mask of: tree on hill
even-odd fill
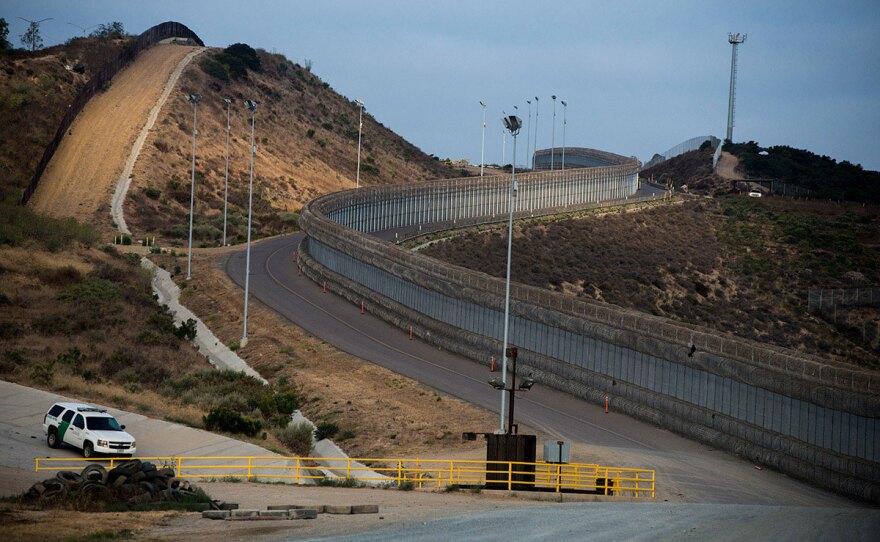
[[[11,44],[7,41],[9,30],[8,23],[4,18],[0,18],[0,51],[5,51],[11,48]]]
[[[21,37],[21,43],[33,52],[37,49],[43,47],[43,41],[40,32],[39,22],[30,21],[28,28]]]
[[[90,34],[90,37],[97,38],[120,38],[126,36],[123,23],[116,21],[108,23],[100,24],[97,29]]]

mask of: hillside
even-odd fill
[[[856,204],[844,205],[778,198],[751,198],[731,195],[633,212],[547,222],[522,222],[514,230],[512,280],[527,284],[613,304],[746,337],[865,366],[880,367],[880,310],[867,308],[826,319],[807,313],[807,291],[812,288],[848,288],[880,283],[880,208]],[[425,254],[502,278],[505,273],[506,233],[496,230],[490,233],[474,233],[426,248]]]
[[[750,142],[725,145],[724,149],[739,158],[741,167],[749,177],[777,179],[814,191],[816,198],[880,203],[880,172],[864,170],[861,165],[843,161],[839,162],[831,157],[818,155],[807,150],[784,146],[761,147],[757,142]]]
[[[196,214],[195,243],[208,246],[218,243],[222,237],[226,139],[226,97],[232,98],[229,179],[229,243],[241,242],[246,226],[249,168],[250,116],[242,103],[249,98],[257,102],[255,133],[254,229],[257,236],[279,233],[294,226],[299,207],[320,194],[355,187],[359,107],[352,101],[340,95],[316,75],[283,57],[243,45],[232,49],[239,56],[213,49],[189,66],[181,76],[178,88],[163,108],[135,166],[132,185],[125,207],[126,220],[135,236],[156,235],[165,243],[183,243],[187,234],[191,172],[193,107],[184,97],[192,93],[203,96],[198,106],[199,126],[196,159]],[[424,153],[382,125],[365,110],[363,131],[361,185],[398,183],[457,175],[457,171]]]
[[[21,192],[30,180],[46,146],[54,135],[60,121],[78,91],[103,64],[117,55],[126,46],[127,40],[105,38],[76,38],[67,43],[32,53],[19,51],[0,54],[0,139],[3,143],[0,147],[0,200],[19,199]],[[78,73],[71,68],[79,64],[83,65],[83,73]]]
[[[651,179],[655,182],[662,184],[670,183],[676,187],[687,185],[689,191],[694,191],[708,193],[725,186],[724,181],[713,172],[712,163],[713,149],[710,147],[705,149],[690,151],[669,159],[640,172],[640,178],[645,179]]]

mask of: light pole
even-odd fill
[[[508,343],[509,329],[510,282],[511,268],[512,240],[512,228],[514,208],[514,204],[516,193],[515,166],[512,170],[511,183],[509,191],[509,212],[507,258],[504,323],[503,332],[503,343],[502,382],[506,388],[507,376]],[[517,136],[521,128],[521,120],[517,115],[503,117],[504,126],[513,135],[513,155],[515,164],[516,144]],[[500,423],[500,430],[504,432],[504,411],[505,401],[504,390],[501,394]]]
[[[732,142],[732,137],[734,124],[735,102],[735,89],[736,85],[738,46],[746,41],[747,35],[738,33],[729,33],[728,40],[732,47],[730,82],[729,99],[728,118],[726,136],[726,140]]]
[[[563,129],[562,152],[562,165],[561,170],[564,171],[565,165],[565,155],[566,145],[565,141],[567,121],[567,115],[566,117],[567,109],[567,103],[563,100],[559,101],[563,107]]]
[[[515,105],[513,107],[515,111],[514,115],[518,117],[518,107],[519,106]],[[514,155],[514,159],[512,162],[512,167],[514,170],[516,166],[515,161],[515,157]]]
[[[512,362],[512,375],[511,386],[507,387],[505,382],[496,378],[491,379],[487,382],[496,389],[509,394],[508,422],[507,431],[508,435],[518,433],[518,427],[514,420],[515,393],[519,391],[527,391],[531,389],[535,382],[531,375],[527,376],[517,387],[516,380],[516,368],[518,353],[518,347],[508,347],[505,351],[506,355]]]
[[[224,213],[223,236],[222,245],[226,247],[227,241],[227,219],[228,197],[229,167],[229,142],[231,125],[230,127],[230,107],[232,100],[228,98],[223,98],[227,106],[227,123],[226,146],[226,157],[225,180],[224,203]]]
[[[187,269],[187,273],[186,280],[191,280],[191,274],[192,249],[193,227],[194,199],[195,171],[196,144],[197,140],[197,104],[201,99],[201,95],[191,94],[187,98],[189,102],[193,104],[194,117],[193,134],[192,166],[191,185],[191,194],[189,224],[188,246]]]
[[[553,101],[553,118],[552,123],[551,146],[551,172],[554,168],[555,148],[555,130],[556,108],[556,96],[552,94],[551,98]]]
[[[486,102],[480,101],[483,112],[482,132],[481,153],[480,178],[482,178],[484,173],[484,154],[485,140],[486,118]]]
[[[360,107],[359,120],[358,145],[357,160],[356,188],[359,188],[359,184],[360,166],[361,162],[360,158],[361,154],[361,142],[362,128],[363,124],[362,119],[364,107],[364,102],[358,99],[354,101]]]
[[[252,208],[255,146],[254,140],[255,112],[258,103],[248,99],[245,104],[248,109],[252,114],[251,125],[252,123],[250,176],[249,193],[248,222],[246,259],[245,280],[244,305],[244,312],[243,333],[241,343],[242,348],[248,343],[247,329],[248,323],[248,304],[249,282],[251,244]]]
[[[530,131],[531,115],[531,100],[526,100],[528,105],[529,115],[528,113],[527,136],[527,168],[529,167],[530,161],[531,130]]]
[[[534,132],[534,144],[533,148],[535,154],[537,151],[538,119],[539,113],[539,98],[536,95],[535,98],[536,109],[535,114],[536,128]],[[532,165],[532,169],[535,169],[536,164],[533,160]]]

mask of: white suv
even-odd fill
[[[125,426],[118,423],[106,410],[83,404],[73,403],[55,403],[44,416],[42,427],[47,437],[47,445],[52,448],[58,448],[65,443],[81,449],[84,457],[88,458],[97,453],[120,455],[132,455],[136,453],[136,444],[133,436],[124,431]]]

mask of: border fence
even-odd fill
[[[641,170],[643,171],[658,164],[684,153],[699,149],[705,142],[709,141],[716,152],[720,156],[718,149],[720,148],[722,143],[720,139],[714,136],[709,135],[707,136],[698,136],[687,140],[669,149],[662,154],[658,154],[642,165]],[[713,158],[713,168],[716,161],[718,160]]]
[[[867,287],[865,288],[837,289],[822,289],[810,290],[808,293],[808,308],[810,312],[819,312],[823,310],[839,307],[868,306],[880,306],[880,287]]]
[[[880,374],[853,366],[610,305],[514,283],[511,287],[510,344],[519,346],[519,369],[539,382],[599,404],[607,394],[620,411],[838,491],[880,502]],[[310,278],[395,325],[445,349],[483,363],[487,352],[501,351],[505,281],[474,271],[448,264],[386,242],[400,232],[433,230],[438,223],[464,225],[476,222],[504,221],[510,176],[482,179],[456,179],[345,191],[315,199],[304,207],[300,224],[307,236],[297,252],[297,262]],[[638,161],[621,157],[619,165],[519,175],[514,216],[524,218],[633,197],[637,187]]]
[[[90,99],[102,89],[104,85],[126,66],[143,50],[165,39],[172,38],[180,38],[191,39],[200,46],[204,46],[203,41],[191,30],[181,23],[170,21],[153,26],[138,36],[134,42],[114,59],[104,64],[100,71],[91,78],[77,94],[60,123],[53,138],[47,146],[30,182],[24,191],[20,202],[23,206],[28,203],[36,189],[40,179],[64,136],[76,117]]]

